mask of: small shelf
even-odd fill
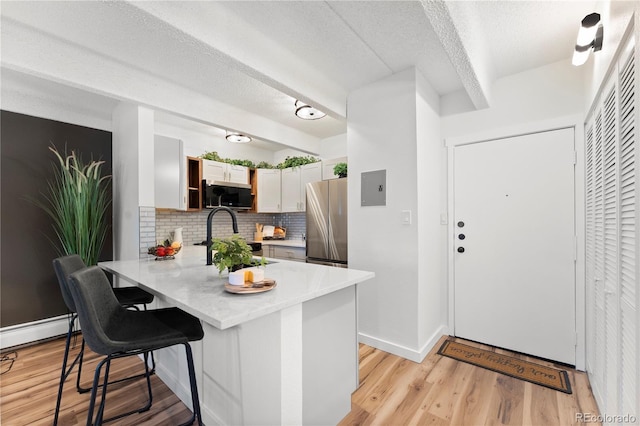
[[[201,187],[202,173],[202,161],[200,158],[192,157],[187,157],[187,200],[186,198],[187,205],[186,207],[188,211],[196,211],[202,209],[202,191]]]

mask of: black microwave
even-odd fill
[[[225,206],[234,209],[252,209],[253,197],[251,185],[245,184],[222,182],[215,181],[211,184],[207,184],[203,179],[203,185],[204,189],[203,194],[204,208],[214,208],[220,206]]]

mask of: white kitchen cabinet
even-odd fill
[[[177,139],[161,136],[155,136],[154,141],[154,175],[155,197],[155,207],[180,210],[186,210],[187,203],[186,196],[186,158],[184,154],[183,141]]]
[[[227,181],[230,182],[236,183],[249,184],[249,168],[244,166],[237,165],[231,164],[227,164]]]
[[[347,156],[322,161],[322,180],[327,180],[331,179],[338,178],[338,175],[334,174],[333,170],[336,164],[343,162],[347,164]]]
[[[205,179],[210,186],[214,181],[229,182],[247,184],[249,183],[249,169],[244,166],[236,165],[204,159],[203,161],[203,179]]]
[[[322,180],[322,162],[317,162],[301,166],[283,169],[281,176],[282,181],[281,186],[282,212],[302,212],[306,211],[306,183]]]
[[[301,207],[300,211],[306,211],[306,189],[307,183],[315,182],[322,180],[322,162],[315,163],[309,164],[301,167],[300,186],[301,190],[300,195],[300,201]]]
[[[184,144],[182,140],[161,136],[155,136],[154,143],[154,173],[155,207],[187,211],[201,210],[201,183],[202,176],[201,159],[184,155]]]
[[[256,199],[257,197],[256,208],[258,213],[277,213],[281,212],[281,169],[256,169],[257,190]]]
[[[281,192],[282,212],[295,212],[300,210],[300,167],[293,167],[289,168],[281,169]]]

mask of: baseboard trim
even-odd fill
[[[368,335],[364,333],[358,333],[358,341],[360,342],[384,351],[418,363],[422,362],[431,349],[434,347],[441,337],[446,334],[447,328],[444,326],[440,326],[432,335],[418,350],[414,349]]]
[[[0,349],[4,349],[54,337],[66,335],[69,326],[67,314],[62,316],[54,317],[36,321],[0,328]],[[77,321],[75,326],[79,329]]]
[[[190,388],[185,387],[178,379],[178,377],[171,371],[156,360],[156,374],[164,383],[189,409],[189,410],[193,411],[192,403],[191,399]]]

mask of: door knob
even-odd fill
[[[459,221],[457,224],[458,227],[461,228],[465,226],[465,223],[463,221]]]
[[[467,237],[463,234],[459,234],[458,237],[460,240],[463,240]]]
[[[464,253],[465,251],[464,247],[458,247],[457,251],[460,253]]]

